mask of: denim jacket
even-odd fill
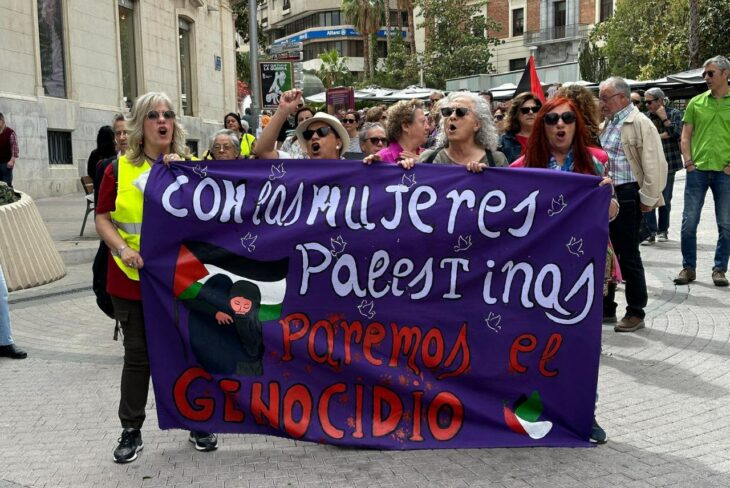
[[[510,163],[511,163],[518,159],[522,152],[522,147],[517,139],[515,134],[511,132],[507,132],[500,137],[498,150],[502,152],[507,158]]]

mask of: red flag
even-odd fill
[[[526,67],[515,91],[513,97],[525,92],[531,92],[543,103],[545,103],[545,96],[538,76],[536,70],[533,56],[531,55],[528,63]]]

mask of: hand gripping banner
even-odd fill
[[[370,167],[351,161],[282,160],[278,161],[203,161],[154,167],[147,183],[142,234],[142,292],[149,352],[160,427],[224,433],[258,433],[333,444],[390,449],[528,446],[587,446],[594,412],[600,346],[602,293],[607,245],[607,210],[611,189],[597,186],[600,178],[545,170],[491,168],[474,175],[461,168],[421,164],[409,171],[386,165]]]

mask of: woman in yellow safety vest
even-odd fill
[[[127,151],[105,170],[96,207],[96,230],[111,250],[108,269],[107,290],[112,298],[115,316],[123,329],[124,363],[122,374],[119,415],[123,430],[113,455],[116,462],[123,463],[134,461],[143,444],[140,430],[144,421],[150,375],[145,333],[139,272],[145,262],[139,253],[143,212],[143,192],[134,183],[157,162],[178,160],[188,156],[183,127],[178,123],[170,98],[164,93],[151,92],[139,97],[133,106],[127,126],[129,134]],[[208,451],[217,448],[217,439],[214,434],[190,432],[190,440],[198,450]]]
[[[255,137],[247,132],[248,128],[248,124],[246,122],[246,128],[237,113],[231,112],[226,115],[224,119],[224,125],[226,129],[236,131],[240,140],[240,146],[241,150],[240,154],[241,158],[248,158],[252,153],[255,146]]]

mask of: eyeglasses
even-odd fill
[[[644,101],[646,105],[649,105],[657,100],[654,99],[646,99],[645,97]]]
[[[560,114],[553,112],[549,113],[544,116],[544,121],[546,125],[556,125],[561,118],[565,124],[573,124],[576,120],[576,115],[573,111],[568,111]]]
[[[494,116],[495,120],[500,121],[504,119],[504,115],[500,114]]]
[[[158,120],[161,114],[166,120],[174,119],[175,117],[175,112],[171,110],[168,110],[161,113],[155,110],[153,110],[148,112],[146,118],[150,120]]]
[[[461,118],[467,115],[470,111],[470,109],[465,107],[455,107],[457,108],[449,107],[442,107],[440,110],[441,115],[444,117],[450,117],[454,112],[457,117]]]
[[[642,104],[641,100],[632,100],[632,103],[636,106],[638,106]]]
[[[212,147],[213,151],[218,152],[232,150],[233,146],[229,144],[214,144]]]
[[[312,139],[312,138],[315,133],[321,138],[325,137],[332,132],[332,128],[328,126],[324,126],[314,130],[304,130],[302,133],[303,138],[308,141]]]
[[[372,137],[367,139],[372,145],[383,145],[387,144],[388,140],[385,138],[376,137]]]
[[[352,124],[356,123],[356,121],[355,119],[345,118],[343,120],[342,118],[342,123],[345,124]]]
[[[709,71],[704,71],[702,74],[702,78],[704,79],[705,77],[712,78],[714,77],[715,71],[713,70],[707,70]]]
[[[519,109],[521,113],[526,115],[530,113],[531,112],[535,115],[541,108],[540,104],[535,106],[529,107],[520,107],[520,109]]]
[[[612,98],[622,94],[623,93],[619,92],[612,95],[606,97],[606,96],[599,97],[599,101],[606,103]]]

